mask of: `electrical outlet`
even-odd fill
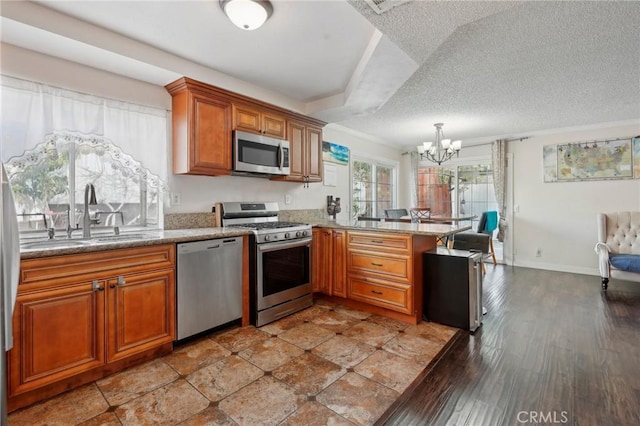
[[[542,253],[541,248],[538,248],[536,252],[536,257],[542,257]]]
[[[285,197],[285,204],[287,205],[291,204],[291,196],[290,194],[286,194]]]
[[[171,193],[170,197],[171,201],[171,205],[180,205],[181,203],[181,194],[179,193]]]

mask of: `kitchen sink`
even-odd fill
[[[56,248],[75,247],[82,246],[86,246],[90,244],[90,241],[82,240],[61,239],[57,240],[55,239],[46,240],[30,241],[21,242],[20,247],[26,249],[33,249]]]

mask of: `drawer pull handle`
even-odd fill
[[[93,280],[92,283],[92,287],[93,291],[103,291],[104,289],[104,287],[100,286],[98,281],[97,280]]]
[[[382,295],[384,293],[379,291],[373,290],[371,290],[371,292],[378,295]]]
[[[117,281],[118,286],[122,286],[126,285],[126,281],[123,276],[118,276]]]
[[[374,266],[382,267],[383,265],[382,263],[378,263],[372,262],[371,264]]]
[[[371,243],[382,244],[383,242],[383,240],[371,240]]]

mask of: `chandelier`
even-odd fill
[[[416,147],[420,156],[421,160],[428,160],[439,165],[444,162],[451,159],[455,153],[458,157],[462,142],[458,140],[452,142],[450,139],[443,139],[443,133],[442,129],[443,123],[437,123],[433,125],[436,127],[436,133],[435,142],[423,142],[423,144]]]

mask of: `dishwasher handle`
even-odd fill
[[[182,243],[177,244],[177,249],[178,255],[182,255],[199,252],[214,251],[220,250],[231,245],[242,244],[242,237],[235,237],[233,238],[216,239]]]

